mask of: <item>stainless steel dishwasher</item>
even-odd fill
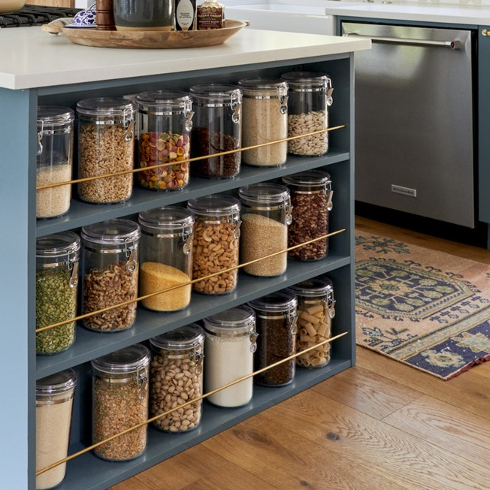
[[[355,59],[356,87],[355,109],[356,123],[356,200],[362,202],[469,227],[475,227],[475,171],[473,107],[472,32],[465,30],[342,22],[343,36],[364,36],[373,39],[372,50],[356,53]]]

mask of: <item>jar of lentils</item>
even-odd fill
[[[192,100],[186,93],[177,91],[159,90],[139,93],[134,99],[138,107],[137,120],[138,164],[142,171],[137,172],[139,184],[146,189],[157,191],[180,190],[187,186],[189,178],[190,136],[192,128]]]
[[[36,239],[36,325],[37,329],[68,320],[76,316],[77,305],[80,238],[74,232],[61,232]],[[74,320],[62,325],[45,330],[36,334],[36,353],[44,355],[55,354],[66,350],[74,344],[76,324]]]
[[[203,387],[203,365],[204,333],[202,328],[196,324],[191,324],[150,339],[152,354],[150,384],[151,388],[150,415],[153,418],[201,396]],[[198,400],[155,420],[152,425],[161,430],[171,432],[180,432],[189,431],[196,428],[200,423],[202,411],[202,400]]]
[[[138,293],[138,250],[141,231],[138,224],[130,220],[122,219],[115,219],[87,226],[82,228],[82,314],[86,314],[132,300],[136,300]],[[107,332],[121,331],[130,328],[135,323],[137,306],[136,302],[91,315],[83,319],[83,326],[96,331]]]
[[[97,444],[104,440],[144,422],[148,419],[148,412],[149,398],[148,388],[150,352],[146,347],[140,344],[136,344],[91,361],[92,371],[92,444]],[[133,459],[143,454],[147,445],[147,426],[144,425],[95,448],[94,453],[100,458],[111,461],[124,461]]]
[[[292,247],[328,234],[329,230],[329,214],[333,207],[332,198],[333,198],[332,183],[330,176],[327,172],[320,170],[311,170],[288,176],[282,179],[289,189],[291,194],[291,201],[293,209],[291,224],[288,229],[288,247]],[[327,257],[329,241],[327,237],[289,251],[289,257],[302,261],[314,261]]]

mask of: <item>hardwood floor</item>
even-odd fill
[[[393,490],[410,489],[450,490],[490,489],[490,363],[483,364],[449,381],[444,381],[365,349],[358,348],[356,366],[299,394],[196,446],[112,488],[118,490],[287,490],[307,488],[314,490]],[[388,235],[413,244],[442,250],[455,255],[490,264],[490,251],[433,238],[360,218],[355,221],[358,229],[383,235]]]

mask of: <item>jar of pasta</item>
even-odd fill
[[[335,303],[333,286],[331,280],[325,277],[319,277],[299,283],[289,289],[298,297],[297,318],[297,352],[304,350],[330,338],[331,337],[332,321],[335,315]],[[330,360],[330,343],[325,343],[295,358],[298,365],[309,368],[319,368],[327,365]]]
[[[146,347],[140,344],[136,344],[91,361],[92,371],[92,444],[97,444],[113,436],[144,422],[148,419],[148,404],[149,397],[148,388],[150,352]],[[93,452],[100,458],[111,461],[124,461],[133,459],[141,455],[145,451],[147,443],[147,425],[140,427],[96,447]]]
[[[236,289],[238,277],[238,269],[228,270],[238,266],[239,261],[240,213],[240,203],[238,199],[225,195],[212,195],[188,201],[188,209],[194,214],[195,222],[193,240],[193,280],[204,278],[200,281],[193,284],[193,289],[198,292],[215,295],[229,293]],[[218,273],[222,270],[226,272]]]
[[[192,242],[194,219],[191,213],[184,207],[163,207],[140,213],[138,219],[141,228],[140,275],[139,292],[140,296],[145,296],[161,290],[170,289],[166,292],[140,300],[144,307],[156,311],[175,311],[180,310],[188,306],[191,300],[192,250]]]
[[[204,333],[202,328],[196,324],[190,324],[150,339],[152,353],[150,385],[151,389],[150,414],[151,418],[155,417],[202,396],[203,380],[203,367]],[[199,426],[202,412],[202,399],[188,404],[154,421],[152,425],[161,430],[171,432],[180,432],[189,431]]]

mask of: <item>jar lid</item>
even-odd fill
[[[333,283],[329,278],[325,277],[319,277],[307,280],[292,286],[289,289],[295,294],[299,296],[308,297],[314,297],[323,295],[327,295],[333,292]]]
[[[70,254],[74,254],[78,252],[80,248],[80,238],[74,232],[68,231],[54,234],[42,237],[36,239],[36,257],[60,257],[67,256]]]
[[[249,306],[256,310],[280,312],[295,309],[297,305],[297,298],[293,291],[289,289],[284,289],[264,296],[248,303]]]
[[[82,227],[81,236],[83,240],[89,241],[94,243],[112,245],[124,243],[138,240],[141,234],[141,231],[139,225],[133,221],[125,219],[113,219]]]
[[[130,116],[134,114],[134,106],[132,102],[122,97],[96,97],[94,98],[90,98],[84,99],[78,102],[76,107],[77,113],[90,115],[111,116]]]
[[[179,350],[186,350],[202,343],[204,339],[204,330],[198,325],[194,323],[170,331],[164,334],[149,339],[151,345],[159,348]]]
[[[310,170],[287,176],[282,178],[283,183],[290,185],[301,185],[320,186],[324,186],[331,182],[331,177],[327,172],[320,170]]]
[[[256,78],[251,79],[243,79],[238,81],[238,85],[244,90],[244,95],[246,91],[253,92],[270,92],[271,95],[279,93],[279,95],[286,95],[288,90],[288,85],[285,81],[278,79]]]
[[[224,216],[239,213],[240,209],[240,204],[239,200],[231,196],[223,195],[208,195],[200,198],[189,200],[187,204],[188,208],[192,213],[197,214],[211,216]]]
[[[296,71],[294,72],[289,72],[282,75],[281,79],[286,80],[292,90],[300,87],[314,88],[312,87],[324,88],[330,83],[330,79],[329,75],[323,74],[318,72],[302,71]]]
[[[241,200],[245,202],[268,203],[273,204],[289,202],[289,189],[283,185],[271,183],[260,183],[242,187],[238,191]]]
[[[98,370],[106,373],[123,374],[137,371],[147,366],[150,360],[150,352],[148,348],[141,344],[136,344],[92,360],[91,363],[92,367]]]
[[[204,105],[220,103],[229,103],[233,102],[238,103],[241,101],[242,95],[240,88],[235,85],[227,84],[205,84],[201,85],[195,85],[190,87],[189,91],[191,94],[194,101]]]
[[[160,230],[162,229],[167,230],[172,230],[176,228],[180,229],[192,226],[194,218],[189,210],[183,207],[171,206],[157,208],[143,212],[138,215],[138,221],[140,225],[149,228],[154,228]]]
[[[37,110],[37,122],[38,126],[43,125],[44,127],[49,125],[54,126],[63,126],[72,123],[74,119],[74,111],[67,107],[60,106],[56,106],[40,105]]]
[[[68,369],[36,381],[36,395],[45,396],[56,395],[65,393],[75,388],[77,381],[76,372],[72,369]]]
[[[158,90],[154,91],[148,91],[135,95],[134,100],[139,108],[147,108],[156,109],[166,107],[174,107],[179,108],[186,107],[190,107],[192,99],[187,93],[181,91],[163,90]]]
[[[250,307],[243,305],[229,309],[212,316],[203,319],[205,331],[210,332],[217,335],[233,333],[247,333],[253,330],[255,323],[255,315],[253,311]]]

